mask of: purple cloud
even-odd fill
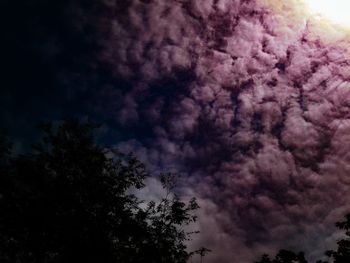
[[[148,1],[134,0],[112,20],[112,32],[103,43],[105,49],[99,54],[100,60],[111,65],[115,75],[133,83],[133,89],[125,92],[120,105],[111,105],[108,109],[122,126],[143,129],[147,126],[149,137],[119,143],[121,150],[133,150],[153,169],[175,169],[186,175],[184,185],[186,191],[199,197],[201,206],[199,227],[202,232],[191,246],[204,245],[213,250],[205,262],[220,262],[243,263],[250,262],[263,252],[272,252],[282,247],[294,249],[307,249],[310,257],[318,257],[322,251],[334,241],[332,224],[350,208],[349,176],[350,118],[350,66],[346,50],[340,42],[329,43],[315,33],[307,19],[294,10],[273,8],[251,0],[194,0]],[[106,96],[119,97],[119,93],[110,91]],[[119,4],[110,2],[111,8],[118,8]]]

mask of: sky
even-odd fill
[[[58,121],[70,115],[103,123],[99,138],[106,144],[113,145],[126,152],[133,151],[153,171],[172,171],[180,173],[183,196],[196,196],[201,206],[198,224],[194,227],[202,232],[190,242],[190,247],[206,246],[213,251],[204,260],[209,263],[251,263],[263,253],[272,253],[281,248],[304,250],[310,259],[320,258],[323,251],[332,247],[337,237],[333,224],[350,210],[350,153],[350,66],[347,29],[312,11],[300,0],[109,0],[92,1],[84,0],[65,0],[54,2],[46,0],[7,0],[0,3],[1,31],[4,37],[0,45],[2,52],[0,103],[0,127],[14,138],[18,151],[36,137],[35,126],[40,120]],[[144,193],[145,198],[158,194],[159,188],[156,180],[150,180],[150,185]]]

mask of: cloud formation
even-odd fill
[[[23,102],[13,99],[2,99],[14,109],[20,104],[29,109],[37,116],[47,108],[59,97],[67,101],[66,112],[89,110],[109,121],[111,138],[124,141],[118,143],[120,150],[133,151],[145,161],[152,170],[174,170],[183,174],[184,195],[196,195],[201,205],[199,227],[202,232],[191,244],[194,248],[204,245],[213,250],[205,262],[250,263],[263,252],[271,252],[282,247],[294,249],[307,248],[310,258],[316,257],[334,242],[332,224],[350,209],[349,201],[350,143],[350,65],[342,34],[336,30],[320,26],[304,13],[300,0],[132,0],[118,1],[104,0],[94,4],[81,0],[63,2],[52,8],[39,8],[34,0],[30,10],[22,14],[21,19],[5,36],[12,36],[12,31],[22,36],[14,45],[19,52],[8,52],[6,60],[13,75],[7,74],[7,94],[14,87],[23,91],[23,84],[33,88],[26,92],[39,94],[37,99],[29,100],[20,92]],[[158,186],[154,180],[154,184],[143,195],[157,196]],[[34,107],[47,92],[47,106]],[[22,46],[22,37],[30,36],[31,44]],[[10,67],[24,62],[23,69]],[[56,101],[53,116],[59,116]],[[5,123],[10,123],[13,118],[9,113]],[[28,62],[22,60],[29,55],[33,56]],[[51,10],[45,16],[43,10]],[[12,12],[17,10],[14,3]]]
[[[350,195],[348,189],[350,182],[349,148],[350,116],[350,67],[346,49],[337,42],[327,43],[313,31],[307,18],[300,15],[297,9],[287,9],[299,1],[286,1],[285,5],[265,5],[252,0],[174,0],[170,1],[152,0],[128,0],[123,13],[113,18],[111,36],[104,44],[99,60],[112,65],[115,75],[129,81],[134,88],[125,91],[119,105],[108,109],[122,126],[145,130],[147,136],[120,143],[123,150],[135,150],[153,169],[174,168],[187,175],[187,187],[201,197],[200,242],[214,250],[207,262],[250,263],[257,255],[283,247],[297,249],[306,247],[312,258],[333,241],[331,225],[349,208]],[[112,9],[119,4],[110,2]]]

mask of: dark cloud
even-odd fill
[[[105,66],[97,61],[96,57],[102,46],[99,42],[108,32],[109,27],[106,21],[110,15],[107,4],[94,1],[82,0],[65,0],[54,3],[46,0],[12,1],[5,0],[0,3],[1,31],[2,37],[1,46],[1,84],[0,97],[2,126],[15,137],[27,136],[32,127],[40,120],[47,119],[58,119],[75,114],[84,115],[90,106],[89,99],[95,92],[96,87],[103,86],[112,81],[109,73]],[[119,82],[113,79],[114,84]]]
[[[125,16],[114,18],[112,33],[115,37],[106,43],[106,49],[100,58],[113,66],[115,71],[126,78],[137,80],[132,90],[126,94],[122,111],[116,110],[120,122],[140,128],[146,121],[152,130],[152,140],[142,139],[121,143],[122,147],[135,150],[154,167],[175,166],[190,177],[188,187],[202,197],[203,214],[201,224],[202,232],[201,241],[208,242],[215,252],[207,259],[212,262],[248,262],[257,254],[284,246],[297,249],[305,246],[309,251],[320,251],[325,240],[330,234],[330,224],[348,208],[348,164],[346,151],[349,146],[345,136],[349,128],[348,113],[349,64],[346,58],[346,50],[336,43],[327,43],[315,37],[305,18],[277,11],[252,1],[132,1]],[[191,72],[191,77],[185,82],[180,79],[179,68],[184,72]]]
[[[19,51],[15,56],[8,54],[7,61],[17,67],[28,52],[38,57],[22,62],[30,71],[19,69],[15,76],[6,78],[17,88],[26,84],[30,89],[22,91],[27,95],[19,102],[8,89],[9,104],[14,108],[19,104],[26,108],[56,110],[62,106],[62,101],[69,101],[73,112],[85,113],[106,121],[110,138],[124,151],[134,150],[154,170],[173,169],[185,174],[184,191],[200,197],[201,209],[199,227],[202,232],[192,245],[206,245],[214,251],[207,258],[208,262],[246,263],[252,261],[256,255],[283,247],[295,249],[306,248],[313,258],[334,241],[331,225],[348,209],[349,191],[349,105],[350,67],[345,47],[336,41],[330,43],[316,34],[327,34],[315,29],[297,7],[291,8],[294,1],[270,1],[273,5],[262,5],[264,1],[234,0],[151,0],[105,1],[98,5],[88,5],[85,1],[65,3],[64,8],[46,7],[50,10],[60,10],[56,16],[48,13],[46,20],[53,22],[43,28],[25,24],[27,14],[21,14],[16,30],[24,37],[16,46]],[[45,96],[48,106],[34,107]],[[26,35],[33,27],[39,30],[33,37]],[[25,39],[30,39],[34,46],[22,45]],[[40,94],[38,99],[28,100],[36,91]],[[50,105],[57,100],[57,96],[63,96],[59,101],[60,106]],[[29,82],[19,77],[28,74]],[[31,60],[41,65],[33,67]],[[48,84],[55,92],[46,90]],[[31,14],[41,15],[38,9]],[[42,45],[36,49],[36,41]]]

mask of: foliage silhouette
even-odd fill
[[[163,199],[157,202],[144,202],[129,190],[137,191],[145,186],[144,181],[148,175],[143,164],[132,155],[123,155],[111,149],[101,147],[94,142],[93,130],[97,127],[91,124],[71,120],[61,123],[56,129],[50,124],[40,125],[45,135],[40,143],[34,145],[32,153],[16,156],[10,156],[10,145],[6,139],[1,136],[0,143],[0,263],[41,263],[82,262],[86,263],[101,262],[116,262],[179,263],[186,262],[195,252],[187,252],[185,243],[190,237],[190,233],[185,232],[184,226],[196,221],[196,216],[192,213],[199,208],[194,198],[187,203],[183,202],[175,195],[171,193],[174,187],[174,177],[168,174],[162,175],[161,180],[167,194]]]
[[[257,263],[307,263],[303,252],[301,252],[297,254],[291,251],[285,250],[280,250],[276,256],[274,260],[271,260],[267,254],[263,255],[260,261],[256,262]]]
[[[350,261],[350,214],[347,214],[344,221],[338,222],[336,224],[337,227],[342,230],[345,231],[345,236],[347,237],[337,241],[337,243],[338,247],[336,251],[332,250],[327,251],[325,254],[332,259],[334,263],[349,263]],[[320,263],[322,262],[317,262]]]
[[[325,252],[325,255],[330,258],[331,263],[350,263],[350,214],[347,214],[344,221],[340,221],[335,224],[338,229],[345,231],[345,238],[338,240],[337,243],[338,246],[336,250],[329,250]],[[308,263],[307,259],[306,261],[303,251],[297,254],[291,251],[285,250],[280,250],[272,261],[269,256],[265,254],[261,257],[260,261],[254,263]],[[327,261],[319,260],[315,263],[330,263]]]

